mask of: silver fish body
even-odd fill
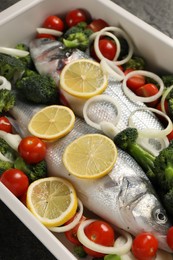
[[[120,228],[124,229],[135,235],[141,232],[146,231],[154,233],[158,239],[160,244],[160,248],[169,251],[165,240],[167,231],[171,224],[170,223],[164,209],[159,201],[151,184],[145,174],[135,161],[126,153],[119,149],[118,150],[118,158],[112,171],[106,176],[97,180],[84,180],[70,175],[64,166],[62,160],[62,156],[66,146],[79,136],[90,133],[96,133],[96,130],[85,123],[83,119],[76,117],[75,126],[69,134],[55,142],[49,143],[47,145],[47,154],[46,159],[48,166],[48,171],[51,176],[60,176],[67,179],[72,182],[77,191],[79,197],[85,206],[87,208],[99,216]],[[18,101],[16,105],[11,112],[14,117],[15,118],[19,128],[19,133],[24,136],[29,134],[27,127],[29,121],[33,114],[42,108],[37,106],[28,104]]]
[[[72,182],[77,191],[79,197],[82,201],[86,208],[113,224],[135,235],[141,232],[146,231],[154,233],[158,239],[160,248],[169,251],[166,241],[166,233],[171,224],[150,182],[143,171],[133,159],[126,153],[118,148],[118,158],[112,171],[106,176],[97,180],[88,180],[80,179],[69,174],[62,162],[62,157],[64,150],[68,144],[78,137],[85,134],[99,132],[88,124],[81,118],[76,117],[75,125],[71,132],[66,136],[55,142],[48,143],[46,159],[47,161],[49,174],[55,176],[60,176],[66,178]],[[121,84],[117,84],[115,80],[109,80],[109,86],[104,93],[117,99],[122,111],[121,117],[117,126],[120,131],[127,127],[130,114],[139,107],[144,106],[142,103],[134,103],[127,98],[122,91]],[[41,109],[41,107],[24,103],[18,100],[11,112],[17,123],[17,130],[23,137],[29,134],[27,127],[29,121],[35,112]],[[135,115],[136,124],[140,128],[147,127],[160,129],[163,127],[152,113],[146,113],[142,118],[141,115]],[[96,110],[93,111],[96,118],[101,117],[107,119],[108,114],[104,115],[104,111]],[[48,61],[47,66],[50,66]],[[59,58],[57,53],[57,60]],[[109,112],[109,105],[107,109]]]

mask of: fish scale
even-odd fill
[[[47,143],[47,152],[46,159],[48,167],[48,171],[51,176],[60,176],[66,178],[73,184],[77,191],[78,196],[82,201],[84,206],[102,218],[134,235],[144,231],[152,232],[158,239],[160,248],[169,251],[166,241],[166,237],[167,231],[171,224],[157,196],[153,187],[143,171],[133,158],[123,151],[118,148],[118,153],[117,160],[111,172],[102,178],[95,180],[87,180],[78,178],[70,174],[63,165],[62,158],[65,148],[75,139],[85,134],[96,133],[99,131],[86,124],[84,120],[76,116],[74,127],[69,134],[55,142]],[[119,83],[111,79],[105,92],[105,94],[109,95],[117,99],[122,111],[121,117],[118,126],[119,130],[126,128],[128,124],[128,119],[132,111],[140,107],[145,105],[141,103],[134,103],[125,96]],[[17,100],[15,107],[10,111],[16,121],[17,130],[23,137],[29,134],[27,127],[28,123],[33,115],[43,107],[29,104]],[[155,116],[151,113],[147,113],[141,120],[141,116],[134,116],[137,120],[139,127],[162,128],[162,126]],[[33,44],[33,48],[39,48],[39,44],[35,47]],[[31,49],[32,54],[36,51]],[[52,73],[49,69],[48,67],[48,73]],[[80,53],[78,58],[82,58]],[[49,62],[46,66],[49,67]]]

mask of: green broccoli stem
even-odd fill
[[[155,157],[151,154],[145,150],[140,146],[136,143],[131,143],[128,147],[127,149],[129,154],[131,155],[142,168],[145,172],[150,180],[154,181],[155,176],[154,171],[154,163]]]

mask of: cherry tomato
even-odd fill
[[[21,171],[20,170],[11,168],[2,173],[0,181],[17,197],[19,197],[23,195],[27,190],[29,185],[29,181],[27,176]]]
[[[10,122],[7,117],[3,116],[4,117],[0,117],[0,130],[4,131],[8,133],[12,133],[12,126]]]
[[[26,192],[22,194],[19,198],[22,203],[26,206],[26,202],[27,192]]]
[[[100,31],[102,29],[109,26],[109,24],[105,21],[102,19],[95,19],[97,20],[93,20],[87,27],[87,28],[92,30],[94,32]]]
[[[127,84],[128,88],[132,90],[135,94],[136,92],[136,90],[142,86],[145,85],[145,77],[142,75],[136,75],[132,77],[131,77],[127,80]],[[126,70],[125,70],[124,74],[126,75],[130,72],[135,70],[131,69],[128,69]]]
[[[87,13],[83,10],[79,9],[75,9],[67,13],[67,14],[65,19],[68,26],[68,27],[72,27],[76,25],[81,22],[86,22],[87,20]]]
[[[149,83],[147,84],[146,84],[136,89],[135,94],[136,92],[136,95],[143,97],[150,97],[157,94],[159,91],[155,84]],[[151,107],[155,107],[158,104],[159,100],[158,98],[157,100],[156,100],[152,102],[147,103],[147,105]]]
[[[113,246],[115,239],[115,234],[113,229],[109,224],[104,221],[100,220],[97,220],[88,225],[84,230],[87,237],[92,241],[98,244],[105,246]],[[96,252],[84,246],[83,247],[86,253],[94,257],[103,257],[104,255],[104,254]]]
[[[54,35],[46,34],[37,34],[36,37],[37,39],[42,38],[46,38],[54,40],[56,40],[56,37],[52,36]]]
[[[53,29],[59,31],[61,31],[61,33],[64,29],[64,23],[60,17],[53,15],[48,17],[47,17],[43,24],[43,27],[46,28]]]
[[[155,236],[150,233],[145,232],[136,236],[133,242],[132,247],[132,251],[135,257],[139,260],[149,260],[153,259],[153,258],[156,254],[158,247],[158,241],[155,237]]]
[[[170,227],[167,233],[167,243],[169,247],[173,250],[173,227]]]
[[[104,57],[105,57],[110,60],[113,60],[114,56],[115,58],[116,52],[117,50],[116,45],[113,41],[105,38],[99,40],[99,47],[100,51]],[[99,60],[96,54],[93,46],[92,45],[91,54],[91,55],[94,59]]]
[[[76,245],[81,245],[81,244],[77,237],[77,233],[80,223],[86,219],[86,217],[84,216],[82,216],[79,222],[75,227],[70,230],[65,232],[65,235],[68,240],[72,243]],[[73,220],[75,216],[73,217],[68,221],[65,223],[67,224],[71,223]]]
[[[28,136],[24,138],[23,138],[19,144],[18,149],[18,151],[20,155],[27,163],[32,164],[37,163],[41,161],[45,158],[46,152],[46,146],[45,142],[44,142],[38,138],[34,136]]]

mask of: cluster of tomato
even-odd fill
[[[62,32],[76,25],[81,22],[85,22],[88,24],[87,28],[91,29],[94,33],[100,30],[105,27],[110,26],[107,22],[102,19],[96,19],[91,21],[90,15],[85,11],[80,9],[76,9],[67,13],[64,19],[58,16],[52,15],[46,18],[42,25],[44,29],[45,28],[56,30]],[[111,40],[106,37],[102,37],[99,41],[99,48],[104,57],[111,60],[114,58],[117,50],[115,42]],[[36,38],[45,38],[56,39],[55,36],[48,34],[37,34]],[[91,56],[96,60],[98,60],[97,56],[94,50],[94,48],[92,45],[91,50]]]
[[[85,234],[89,239],[97,244],[99,244],[107,247],[112,246],[113,246],[117,237],[117,235],[114,230],[112,226],[106,222],[101,220],[97,220],[85,227]],[[143,232],[136,236],[133,241],[132,248],[132,252],[135,257],[139,260],[152,260],[156,255],[158,248],[158,241],[153,234],[147,232]],[[85,216],[82,216],[80,221],[75,227],[70,230],[65,232],[65,235],[68,240],[73,244],[78,246],[82,246],[85,252],[89,255],[96,258],[100,258],[106,255],[96,252],[82,245],[78,239],[77,234],[78,229],[81,222],[87,219],[86,218]],[[171,227],[168,231],[167,238],[167,242],[171,249],[173,249],[173,227]],[[65,224],[68,224],[73,221],[73,220],[75,216],[70,220]]]
[[[46,152],[46,144],[40,139],[34,136],[28,136],[24,138],[23,138],[19,144],[18,149],[19,156],[20,156],[29,164],[35,164],[41,161],[45,158]],[[24,199],[27,190],[29,185],[29,180],[27,176],[24,172],[20,170],[15,168],[11,168],[2,173],[1,177],[0,175],[0,180],[14,195],[22,200]],[[0,131],[4,131],[7,133],[12,133],[13,129],[11,124],[9,120],[6,116],[2,116],[1,118],[0,116]]]

